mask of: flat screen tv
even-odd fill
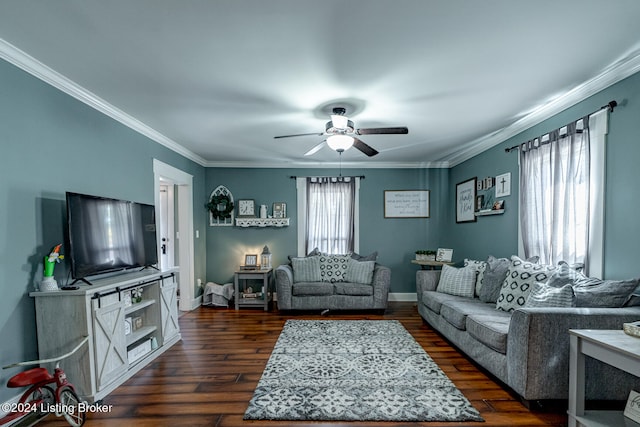
[[[68,236],[69,240],[69,255],[71,262],[71,272],[74,279],[89,283],[84,277],[136,268],[155,266],[158,262],[156,232],[155,209],[152,205],[70,192],[66,192]]]

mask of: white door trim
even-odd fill
[[[154,201],[156,208],[156,218],[159,214],[160,180],[172,182],[176,187],[177,196],[175,199],[177,203],[178,218],[175,238],[178,242],[178,256],[180,300],[179,307],[181,311],[188,311],[192,309],[192,300],[194,300],[195,278],[194,256],[193,197],[193,176],[158,160],[153,158],[154,184]],[[160,241],[157,246],[160,248]]]

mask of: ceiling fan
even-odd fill
[[[356,129],[354,123],[345,115],[346,109],[342,107],[334,107],[330,116],[331,120],[326,123],[325,131],[321,133],[310,133],[275,136],[275,139],[304,136],[327,136],[326,140],[322,141],[304,154],[306,156],[312,155],[321,149],[326,141],[328,146],[339,153],[341,153],[353,146],[354,147],[369,157],[377,155],[378,151],[365,143],[356,136],[362,135],[385,134],[408,134],[408,127],[368,128]]]

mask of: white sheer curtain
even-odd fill
[[[586,117],[542,137],[526,142],[520,146],[520,198],[522,243],[525,257],[540,256],[540,263],[555,264],[561,260],[571,264],[582,263],[586,265],[589,242],[590,212],[590,150],[588,124],[588,118]]]
[[[305,252],[307,253],[317,247],[322,253],[337,254],[346,254],[354,251],[354,226],[356,183],[354,178],[346,177],[321,178],[309,177],[306,184],[307,192],[307,222],[305,244]]]

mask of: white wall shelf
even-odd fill
[[[289,218],[235,218],[236,226],[245,228],[248,227],[282,227],[289,226]]]
[[[482,216],[495,215],[499,215],[504,213],[504,209],[501,209],[497,210],[493,210],[479,211],[475,212],[475,216]]]

